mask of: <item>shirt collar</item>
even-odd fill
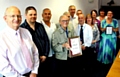
[[[48,27],[43,20],[40,22],[43,26],[44,26]],[[51,25],[52,25],[51,21],[50,24]]]
[[[61,31],[59,32],[62,33],[66,32],[61,26],[61,24],[59,28],[57,28]],[[68,31],[69,34],[70,30],[68,26],[66,30]]]
[[[84,29],[85,27],[85,23],[81,26],[83,26]],[[82,25],[78,24],[79,27],[82,27],[80,26]]]
[[[13,29],[8,26],[7,25],[7,30],[9,34],[16,35],[16,33],[20,33],[20,30],[19,27],[17,31]]]
[[[70,18],[70,20],[78,18],[76,17],[78,16],[74,15],[73,19],[71,15]]]

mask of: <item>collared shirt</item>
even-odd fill
[[[56,30],[56,26],[54,22],[53,24],[51,21],[50,26],[50,27],[45,24],[43,20],[41,22],[43,25],[45,29],[49,39],[50,45],[50,50],[48,56],[49,57],[51,57],[54,53],[54,52],[51,46],[51,41],[53,32]]]
[[[32,73],[36,73],[37,75],[38,69],[39,64],[38,51],[35,45],[32,40],[32,38],[28,30],[21,28],[20,28],[16,31],[12,29],[9,27],[5,28],[0,34],[0,61],[1,59],[0,64],[0,73],[5,76],[8,77],[20,77],[21,75],[29,72],[32,71]],[[31,58],[33,63],[33,67],[31,68],[27,68],[27,67],[24,55],[23,55],[21,47],[21,43],[19,43],[19,40],[16,34],[18,32],[20,32],[21,35],[23,40],[24,40],[24,42],[26,45],[30,53]]]
[[[20,27],[22,27],[28,29],[32,36],[34,42],[38,49],[40,57],[41,56],[48,56],[50,48],[49,40],[46,32],[45,29],[41,23],[35,22],[35,30],[32,29],[26,21],[25,19],[24,23],[22,23]]]
[[[83,30],[84,44],[82,45],[89,47],[90,47],[93,39],[93,33],[92,29],[90,25],[84,23],[83,26]],[[80,33],[81,25],[79,24],[75,26],[75,30],[77,35],[80,36]]]
[[[78,16],[76,15],[74,15],[73,19],[70,15],[70,23],[72,23],[73,27],[77,24],[78,24]]]

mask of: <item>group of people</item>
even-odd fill
[[[100,13],[98,17],[97,15],[97,11],[93,10],[86,16],[81,12],[83,11],[78,9],[76,13],[76,8],[74,5],[70,5],[68,9],[68,12],[64,12],[63,15],[61,15],[59,19],[59,23],[55,23],[51,21],[52,14],[50,9],[48,8],[43,9],[42,16],[43,19],[39,22],[36,21],[37,17],[37,11],[35,7],[33,6],[28,6],[25,10],[25,19],[23,23],[21,23],[22,19],[21,13],[19,9],[15,6],[11,6],[7,8],[4,15],[4,19],[6,22],[8,26],[0,33],[0,59],[2,60],[0,63],[0,73],[6,77],[63,77],[67,75],[67,76],[80,77],[88,77],[86,76],[92,77],[93,71],[97,61],[104,65],[112,64],[115,58],[117,52],[116,48],[117,46],[116,42],[117,40],[118,26],[118,22],[117,20],[113,18],[113,13],[110,9],[107,13],[106,17],[104,9],[100,9]],[[80,41],[79,41],[81,45],[82,55],[77,56],[73,58],[69,57],[70,49],[71,48],[69,42],[68,43],[68,38],[77,37],[75,36],[80,36]],[[106,34],[107,27],[112,27],[112,33],[110,34]]]

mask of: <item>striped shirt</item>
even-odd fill
[[[26,21],[25,19],[24,23],[21,24],[21,27],[28,29],[32,36],[34,42],[38,49],[40,57],[41,56],[44,56],[42,55],[47,56],[48,56],[50,50],[50,46],[48,37],[46,32],[42,24],[37,22],[35,22],[35,30],[32,29]]]

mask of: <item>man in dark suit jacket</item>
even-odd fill
[[[25,28],[29,30],[32,36],[34,42],[38,49],[40,61],[41,63],[39,67],[39,71],[42,71],[37,74],[43,74],[41,73],[46,71],[45,61],[48,56],[50,48],[49,40],[46,32],[42,24],[37,22],[36,23],[37,16],[37,12],[35,8],[36,7],[30,6],[28,6],[25,11],[25,14],[26,18],[24,22],[22,23],[20,27],[21,27]]]

